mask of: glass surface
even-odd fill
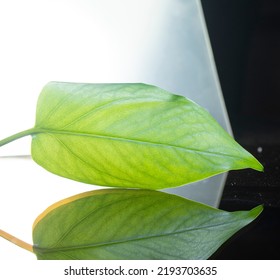
[[[142,82],[156,85],[172,92],[186,96],[206,108],[226,130],[231,132],[218,80],[203,16],[200,1],[192,0],[78,0],[43,1],[27,0],[13,0],[0,2],[0,34],[1,38],[0,53],[0,74],[1,78],[0,89],[0,139],[15,133],[33,127],[37,99],[43,85],[52,80],[61,81],[98,83],[103,82]],[[0,227],[26,241],[31,243],[31,227],[36,216],[47,207],[58,200],[77,193],[92,189],[94,187],[68,180],[49,173],[31,161],[30,157],[2,157],[7,156],[30,155],[30,138],[23,138],[0,149],[1,182],[0,211]],[[166,191],[178,194],[217,207],[221,195],[226,174],[197,183]],[[0,239],[0,259],[5,253],[5,246],[14,247]]]

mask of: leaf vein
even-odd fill
[[[149,145],[163,147],[167,148],[171,148],[183,150],[190,153],[194,153],[204,155],[212,155],[224,157],[236,158],[244,160],[247,160],[243,157],[222,153],[210,151],[203,151],[198,149],[187,147],[180,146],[172,144],[164,143],[160,142],[156,142],[145,140],[129,138],[116,136],[96,134],[92,133],[80,132],[72,131],[54,130],[42,128],[37,128],[35,132],[34,130],[34,134],[37,133],[37,134],[41,133],[56,134],[67,135],[79,137],[85,137],[101,139],[116,141],[134,143],[132,144]]]
[[[104,174],[116,179],[132,183],[134,182],[124,178],[120,178],[115,175],[109,173],[105,171],[101,170],[97,168],[87,161],[86,161],[81,157],[75,153],[60,139],[56,137],[54,136],[56,135],[52,135],[66,150],[67,148],[67,151],[79,160],[91,168],[101,173],[102,174]]]
[[[130,242],[140,241],[149,239],[158,238],[174,235],[176,235],[189,232],[194,231],[212,228],[223,226],[236,223],[240,223],[241,222],[237,220],[233,220],[233,221],[221,223],[213,225],[207,225],[199,227],[191,228],[184,229],[171,232],[169,232],[161,234],[156,234],[148,236],[141,236],[123,240],[110,241],[106,242],[93,244],[89,244],[74,246],[65,247],[57,248],[46,248],[36,247],[36,249],[42,251],[40,252],[49,253],[55,251],[53,252],[67,251],[83,249],[95,248],[107,246],[117,245],[125,243]]]

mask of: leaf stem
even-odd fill
[[[33,253],[33,247],[32,245],[25,242],[15,237],[4,231],[0,229],[0,236],[14,244],[28,251]]]
[[[31,129],[25,130],[21,132],[15,134],[4,139],[0,141],[0,147],[15,140],[26,136],[31,135],[35,133],[35,129],[33,128]]]

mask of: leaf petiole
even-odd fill
[[[28,243],[25,242],[4,231],[0,229],[0,236],[14,244],[28,251],[33,253],[33,246]]]
[[[21,132],[15,134],[4,139],[0,140],[0,147],[13,141],[26,136],[31,135],[37,132],[35,130],[34,128],[26,130],[25,130]]]

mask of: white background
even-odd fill
[[[208,261],[166,261],[162,260],[160,261],[69,261],[51,261],[35,262],[21,262],[16,265],[10,262],[4,262],[4,266],[0,273],[0,277],[6,280],[27,279],[27,274],[30,279],[37,279],[44,280],[55,279],[57,280],[66,279],[144,279],[142,280],[151,279],[155,280],[160,279],[167,280],[184,279],[191,279],[195,280],[200,279],[224,280],[249,279],[259,280],[268,279],[276,279],[279,274],[279,261]],[[64,276],[64,270],[69,268],[69,266],[75,269],[81,269],[82,267],[92,269],[103,269],[106,267],[110,269],[118,269],[120,265],[126,272],[130,269],[147,269],[149,274],[146,276],[103,276]],[[159,267],[167,268],[167,272],[170,267],[197,267],[201,268],[210,267],[216,267],[217,274],[212,276],[200,275],[156,275],[159,271]]]

